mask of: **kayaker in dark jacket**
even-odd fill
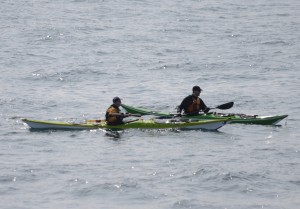
[[[199,96],[202,90],[199,86],[194,86],[192,89],[193,92],[192,95],[190,95],[184,98],[182,102],[178,107],[178,112],[180,115],[183,109],[184,111],[184,113],[188,115],[198,115],[200,111],[203,111],[204,113],[208,113],[210,109],[210,108],[207,107],[201,98],[199,98]]]
[[[119,108],[121,104],[121,99],[118,97],[114,97],[113,100],[113,104],[107,109],[106,114],[106,121],[108,125],[118,125],[125,124],[125,122],[123,122],[123,118],[131,116],[131,114],[127,114],[121,113]]]

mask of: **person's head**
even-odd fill
[[[199,96],[202,90],[199,86],[194,86],[192,89],[194,97],[195,96]]]
[[[113,104],[117,105],[118,106],[122,105],[121,104],[121,99],[118,97],[114,97],[113,100]]]

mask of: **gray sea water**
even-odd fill
[[[0,209],[104,208],[141,209],[165,208],[246,209],[298,209],[300,204],[300,147],[299,137],[300,99],[299,95],[300,37],[300,0],[255,0],[251,1],[189,0],[163,0],[159,1],[137,0],[1,0],[0,5],[0,90]],[[125,104],[163,111],[173,112],[182,99],[190,93],[193,85],[199,85],[204,90],[201,96],[208,106],[212,107],[231,101],[235,102],[234,108],[222,112],[266,115],[289,114],[288,118],[280,123],[281,126],[235,125],[226,125],[217,132],[198,131],[144,130],[130,130],[122,132],[119,138],[108,136],[102,131],[31,131],[19,120],[24,117],[36,119],[65,121],[102,118],[113,97],[120,96]]]

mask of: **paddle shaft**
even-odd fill
[[[225,110],[229,109],[233,106],[234,102],[230,102],[223,104],[216,107],[208,108],[211,109],[218,109]],[[170,114],[173,115],[181,115],[179,114]]]
[[[94,120],[87,120],[88,123],[95,123],[106,122],[106,120],[104,119],[96,119]],[[129,116],[137,117],[141,117],[141,115],[139,114],[124,114],[125,117],[131,117]]]
[[[208,109],[219,109],[224,110],[229,109],[233,106],[234,102],[230,102],[223,104],[216,107],[210,108]],[[157,117],[161,119],[166,119],[176,117],[180,117],[183,115],[176,113],[178,114],[174,113],[176,114],[170,114],[170,116],[163,116]],[[189,115],[184,115],[187,116]]]

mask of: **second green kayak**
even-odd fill
[[[209,113],[205,114],[201,114],[196,116],[181,116],[182,119],[202,120],[217,119],[230,119],[230,123],[252,124],[263,125],[275,125],[285,118],[289,116],[287,115],[283,115],[265,116],[251,115],[241,114],[229,113],[231,114],[219,113]],[[151,115],[163,117],[171,117],[175,115],[169,114],[171,113],[152,111],[144,108],[139,108],[122,104],[122,106],[128,113],[146,115]]]

